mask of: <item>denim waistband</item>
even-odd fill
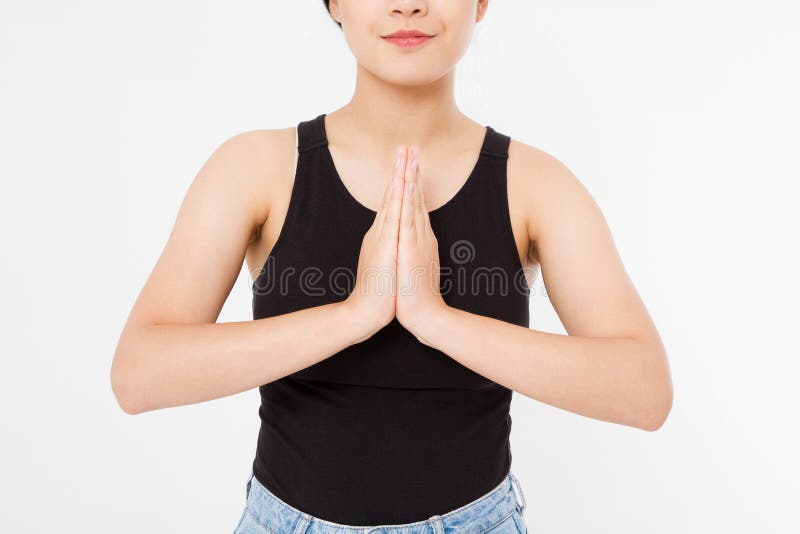
[[[526,506],[524,495],[518,480],[512,471],[493,489],[470,503],[440,515],[434,515],[426,520],[403,524],[364,526],[345,525],[321,519],[299,510],[284,502],[260,483],[251,470],[246,485],[246,504],[247,510],[257,522],[276,534],[444,534],[446,530],[452,532],[459,528],[466,532],[480,533],[501,522],[515,512],[523,513]]]

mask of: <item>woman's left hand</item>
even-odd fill
[[[397,289],[396,316],[399,322],[422,342],[427,344],[423,338],[423,327],[432,324],[435,317],[449,308],[444,301],[440,292],[440,265],[438,247],[438,242],[432,229],[422,189],[420,185],[417,158],[418,150],[415,146],[406,162],[404,189],[400,222],[397,261]]]

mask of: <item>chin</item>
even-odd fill
[[[386,82],[401,86],[422,86],[434,83],[444,74],[436,72],[432,69],[422,67],[418,64],[407,68],[393,68],[384,66],[376,70],[368,69],[375,76]]]

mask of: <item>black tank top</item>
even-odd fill
[[[417,522],[460,507],[495,488],[509,472],[512,460],[509,438],[512,423],[509,411],[513,391],[478,374],[442,352],[422,344],[395,319],[370,338],[295,373],[261,386],[260,427],[253,470],[258,481],[289,505],[318,518],[343,524],[360,526]],[[341,180],[328,148],[323,114],[298,124],[298,158],[288,211],[278,238],[253,285],[253,318],[258,319],[343,300],[353,289],[362,239],[376,214],[354,198]],[[429,212],[431,225],[439,243],[441,292],[447,305],[527,327],[529,323],[529,292],[510,223],[506,184],[509,138],[488,126],[477,163],[459,191],[442,206]]]

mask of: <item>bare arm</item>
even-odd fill
[[[216,319],[240,271],[250,237],[265,218],[263,199],[268,196],[263,189],[271,178],[268,173],[287,169],[286,159],[293,156],[278,131],[254,131],[235,136],[221,145],[201,169],[186,195],[164,250],[135,303],[118,342],[111,371],[112,389],[123,411],[131,414],[214,399],[244,391],[275,380],[316,363],[352,344],[366,339],[392,318],[390,314],[366,313],[365,300],[352,298],[283,315],[251,321],[216,324]],[[366,263],[373,259],[367,246],[362,252]]]
[[[651,431],[659,428],[667,417],[672,405],[672,386],[665,350],[653,323],[624,268],[603,215],[591,196],[570,171],[557,160],[533,149],[516,144],[515,172],[519,172],[523,183],[511,194],[522,194],[527,199],[529,240],[535,243],[549,296],[569,335],[542,332],[447,306],[414,326],[416,336],[427,344],[442,351],[483,376],[541,402],[592,418],[636,427]]]
[[[346,310],[347,303],[343,301],[273,317],[251,321],[223,323],[149,323],[126,328],[115,355],[112,373],[112,386],[119,403],[125,412],[131,414],[211,400],[248,390],[273,381],[311,365],[358,341],[364,331]]]

